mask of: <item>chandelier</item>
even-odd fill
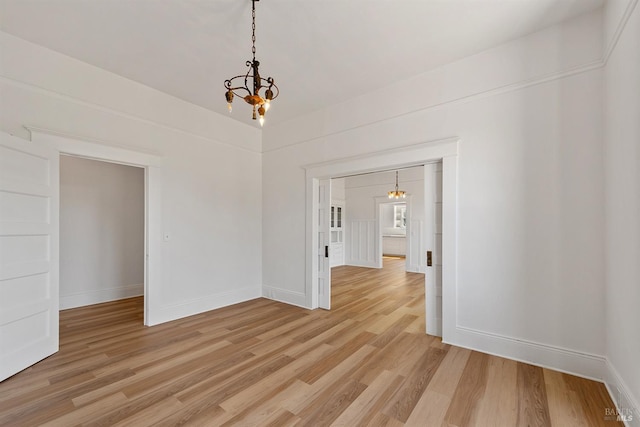
[[[255,4],[257,0],[252,0],[252,60],[245,62],[248,69],[245,75],[239,75],[224,81],[226,91],[225,95],[228,106],[229,112],[232,112],[232,102],[235,94],[240,97],[254,108],[252,118],[256,121],[256,113],[258,114],[261,127],[264,123],[264,115],[269,110],[270,102],[278,96],[279,90],[272,77],[262,78],[259,73],[259,67],[260,63],[256,60],[255,35]]]
[[[396,175],[395,180],[395,190],[391,191],[388,192],[388,197],[389,199],[393,199],[406,198],[406,192],[401,190],[399,190],[398,183],[398,171],[396,171],[395,174]]]

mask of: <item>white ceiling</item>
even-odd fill
[[[466,56],[479,52],[602,6],[603,0],[263,0],[256,3],[257,58],[261,63],[261,75],[274,77],[282,93],[267,115],[267,122],[275,123],[340,102]],[[0,0],[0,28],[6,32],[131,79],[219,113],[227,114],[223,83],[226,79],[246,72],[245,61],[251,58],[251,0]],[[236,100],[232,118],[251,124],[249,107]]]

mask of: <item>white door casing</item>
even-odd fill
[[[36,145],[0,131],[0,381],[5,379],[58,351],[59,342],[58,301],[59,241],[59,156],[57,151],[50,148]]]
[[[318,192],[318,203],[317,207],[318,213],[318,283],[319,295],[318,302],[320,308],[330,310],[331,300],[331,277],[330,256],[329,252],[330,248],[330,224],[329,224],[331,200],[330,179],[324,179],[319,181]]]
[[[150,326],[167,321],[160,313],[158,292],[159,284],[162,280],[162,223],[161,176],[162,158],[159,154],[134,150],[110,145],[102,142],[93,142],[83,137],[64,134],[54,131],[30,126],[26,128],[31,132],[32,141],[34,145],[47,147],[63,154],[145,168],[145,257],[144,290],[144,324]]]

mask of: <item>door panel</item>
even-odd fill
[[[425,245],[426,251],[431,251],[431,266],[427,265],[425,271],[425,288],[426,332],[431,335],[442,336],[442,235],[442,163],[428,164],[424,165],[425,209]],[[423,256],[427,256],[426,252]]]
[[[0,381],[24,369],[58,350],[58,245],[59,171],[59,156],[57,151],[33,144],[0,132]]]
[[[331,296],[331,275],[329,251],[330,245],[330,203],[331,199],[330,194],[330,179],[319,180],[318,205],[318,285],[319,297],[318,302],[320,308],[330,310]]]

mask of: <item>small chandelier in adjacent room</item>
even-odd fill
[[[253,113],[252,117],[254,121],[258,113],[260,124],[264,125],[264,117],[270,106],[271,101],[278,96],[279,90],[272,77],[262,78],[259,73],[259,67],[260,63],[256,60],[255,35],[255,2],[260,0],[252,0],[252,60],[245,62],[248,69],[245,75],[239,75],[224,81],[226,91],[225,95],[229,110],[231,112],[234,95],[240,96],[249,104],[253,107]]]
[[[391,191],[388,192],[388,198],[391,199],[395,199],[406,198],[406,192],[401,190],[399,190],[398,183],[398,171],[395,172],[396,176],[395,185],[395,190]]]

